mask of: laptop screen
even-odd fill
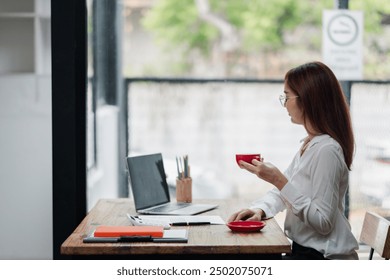
[[[165,203],[170,202],[169,189],[166,180],[166,175],[164,170],[163,161],[161,153],[153,154],[140,156],[128,157],[127,158],[131,186],[133,194],[136,210],[147,208]]]

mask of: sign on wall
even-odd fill
[[[339,80],[360,80],[363,76],[363,58],[362,54],[363,38],[363,13],[360,11],[338,10],[325,10],[323,13],[323,41],[322,45],[323,61],[332,69]]]

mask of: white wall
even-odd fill
[[[118,126],[119,110],[117,106],[105,105],[98,108],[97,113],[97,166],[88,172],[87,192],[87,205],[88,211],[96,204],[99,199],[106,198],[119,198],[119,191],[118,187],[119,183],[118,162]],[[89,116],[89,123],[91,123],[91,116]]]
[[[52,144],[51,121],[51,78],[36,78],[32,75],[18,75],[16,76],[0,76],[0,259],[52,259]]]

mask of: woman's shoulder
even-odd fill
[[[348,170],[345,164],[343,152],[341,147],[338,142],[328,135],[321,135],[321,140],[317,142],[316,146],[313,147],[313,158],[311,169],[315,168],[319,166],[323,167],[325,166],[341,167],[340,171],[341,170]]]
[[[328,154],[332,154],[336,155],[342,159],[343,159],[343,153],[342,149],[340,145],[335,139],[330,136],[326,134],[323,134],[319,136],[316,136],[317,140],[316,145],[317,145],[316,149],[319,155],[323,154],[321,155]]]

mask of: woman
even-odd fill
[[[291,259],[359,259],[357,254],[358,244],[353,235],[348,221],[344,214],[344,206],[345,196],[349,183],[349,171],[351,167],[354,150],[354,140],[348,106],[338,81],[333,73],[327,66],[320,62],[311,62],[292,69],[285,74],[284,85],[284,95],[280,96],[280,101],[286,109],[293,123],[303,125],[307,133],[307,137],[303,140],[303,144],[284,174],[271,164],[253,159],[252,164],[241,161],[239,166],[277,187],[267,193],[264,198],[254,202],[251,208],[242,210],[235,213],[229,218],[229,222],[237,220],[259,220],[271,217],[283,210],[287,209],[286,217],[284,226],[286,235],[293,241]]]

